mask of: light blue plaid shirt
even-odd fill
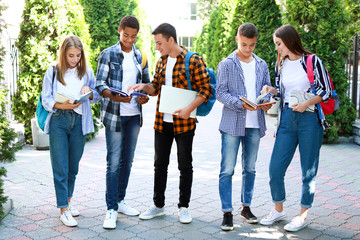
[[[49,113],[47,118],[45,122],[44,133],[48,134],[49,132],[50,121],[53,113],[58,110],[53,108],[56,102],[55,99],[55,94],[57,91],[57,87],[59,83],[55,74],[54,81],[52,81],[53,75],[53,67],[49,67],[46,72],[43,80],[42,93],[42,102],[43,106]],[[97,103],[100,99],[100,95],[96,92],[95,87],[95,79],[93,71],[87,66],[87,73],[83,76],[84,82],[84,86],[89,86],[93,93],[93,99],[89,101],[89,99],[81,104],[82,108],[82,130],[84,136],[89,133],[94,132],[94,127],[91,108],[90,103]]]
[[[242,106],[242,102],[239,98],[239,96],[243,96],[247,97],[247,93],[244,80],[244,76],[241,64],[236,54],[236,50],[219,63],[217,70],[216,99],[224,105],[219,130],[234,136],[245,136],[246,116],[246,109]],[[262,88],[265,84],[271,86],[269,73],[267,65],[265,61],[253,54],[255,60],[256,88],[256,96],[259,96]],[[258,110],[258,120],[261,138],[265,135],[266,128],[264,110]],[[266,99],[269,100],[270,96]]]

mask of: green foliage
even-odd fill
[[[348,13],[350,17],[350,25],[349,27],[350,33],[353,37],[356,33],[360,34],[360,2],[357,0],[345,0],[345,6]]]
[[[209,68],[214,68],[215,71],[218,63],[213,63],[216,61],[214,60],[213,62],[212,55],[213,51],[215,51],[215,40],[216,24],[219,12],[219,9],[215,9],[210,16],[210,19],[209,24],[207,28],[207,39],[205,44],[206,50],[205,55],[204,53],[205,58],[204,58],[206,63]]]
[[[195,37],[193,41],[193,46],[192,46],[195,52],[197,52],[203,58],[206,63],[207,60],[206,51],[208,35],[208,31],[209,25],[208,23],[204,23],[202,29],[201,33],[196,36]]]
[[[336,90],[341,100],[340,109],[334,113],[325,117],[332,127],[325,133],[325,139],[329,142],[333,142],[340,136],[350,136],[352,133],[352,124],[356,117],[356,113],[354,107],[346,94],[349,86],[345,70],[345,60],[349,52],[349,43],[350,35],[345,26],[350,22],[341,1],[337,0],[330,1],[324,0],[311,1],[295,0],[287,0],[287,12],[286,16],[289,23],[296,27],[302,38],[304,46],[323,60],[323,64],[328,70],[333,81]]]
[[[23,20],[20,26],[20,33],[16,45],[20,53],[19,60],[20,71],[19,78],[17,82],[18,89],[13,101],[13,111],[15,118],[25,124],[25,138],[27,142],[31,142],[31,118],[33,118],[35,113],[37,99],[40,94],[42,87],[42,81],[46,69],[55,63],[57,49],[62,40],[66,35],[73,34],[79,36],[83,42],[87,57],[89,57],[89,51],[90,39],[86,23],[85,25],[82,9],[78,4],[76,0],[26,0],[23,15]]]
[[[219,8],[218,15],[216,19],[216,26],[215,24],[216,30],[212,32],[214,32],[214,43],[211,51],[207,55],[211,57],[208,59],[208,63],[212,68],[216,69],[219,62],[226,57],[233,51],[233,49],[229,50],[226,40],[230,37],[231,31],[231,25],[233,17],[237,2],[236,0],[221,0]]]
[[[2,72],[3,66],[3,61],[5,54],[4,47],[3,47],[0,38],[0,165],[7,162],[11,162],[15,161],[15,152],[21,149],[21,145],[17,142],[15,142],[17,135],[12,128],[11,129],[9,123],[6,117],[5,106],[6,102],[5,97],[7,93],[3,84],[4,78],[4,73]],[[4,194],[3,182],[2,177],[6,175],[6,170],[3,166],[0,169],[0,219],[2,219],[4,212],[3,204],[7,201],[7,197]],[[3,26],[2,12],[7,8],[3,4],[1,0],[0,1],[0,36],[3,30],[4,24]]]
[[[259,31],[259,34],[254,53],[264,60],[265,60],[268,65],[270,74],[270,79],[272,80],[272,84],[274,84],[274,72],[276,61],[277,52],[275,51],[275,47],[272,36],[274,32],[277,28],[281,26],[281,17],[280,10],[275,0],[247,0],[245,5],[245,9],[244,13],[245,17],[245,22],[250,22],[256,25]]]
[[[238,48],[237,45],[235,38],[237,34],[238,29],[241,24],[245,22],[244,11],[244,1],[242,0],[238,0],[236,6],[232,20],[231,25],[231,31],[229,36],[226,42],[226,45],[228,50],[227,51],[229,54]]]

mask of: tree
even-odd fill
[[[200,34],[196,35],[193,41],[193,46],[192,46],[195,52],[196,52],[202,57],[205,62],[207,61],[206,50],[208,35],[208,31],[209,25],[208,23],[204,23],[202,27],[202,30]]]
[[[350,24],[349,28],[351,36],[353,36],[360,31],[360,2],[357,0],[345,0],[345,5],[346,9],[349,14],[350,18]]]
[[[83,16],[82,9],[75,0],[54,0],[50,1],[38,0],[26,0],[23,15],[23,20],[20,26],[20,33],[16,45],[20,53],[19,59],[20,73],[17,82],[18,89],[13,99],[13,111],[15,118],[24,123],[25,129],[25,138],[27,142],[31,142],[31,120],[34,116],[37,100],[42,89],[42,81],[46,69],[55,63],[57,49],[62,40],[66,35],[73,34],[79,36],[84,45],[86,55],[89,56],[90,37]]]
[[[5,55],[5,51],[0,38],[0,165],[7,162],[11,162],[15,161],[15,152],[21,149],[21,145],[17,142],[15,142],[17,135],[14,131],[10,126],[8,121],[6,118],[5,102],[6,104],[5,97],[7,92],[3,83],[4,81],[4,73],[2,72],[3,66],[3,60]],[[3,182],[2,177],[6,175],[6,171],[5,167],[1,166],[0,169],[0,219],[2,219],[4,212],[3,204],[7,201],[7,197],[4,195]],[[3,5],[2,0],[0,0],[0,34],[1,34],[5,25],[3,19],[1,18],[2,12],[6,10],[7,6]]]
[[[336,90],[341,100],[340,106],[339,110],[325,117],[330,124],[330,128],[325,132],[325,137],[328,142],[333,142],[340,136],[350,136],[352,133],[352,124],[356,117],[356,113],[354,107],[346,93],[349,85],[344,67],[346,58],[349,52],[349,43],[350,36],[346,27],[349,23],[349,19],[340,0],[334,0],[330,1],[324,0],[313,1],[293,0],[288,0],[286,17],[289,23],[293,25],[298,31],[302,38],[305,47],[323,60],[323,64],[328,70],[332,78]]]
[[[270,74],[270,78],[274,84],[274,72],[276,61],[277,52],[275,51],[275,47],[272,36],[275,30],[282,25],[280,10],[278,6],[274,0],[247,0],[244,8],[245,22],[250,22],[256,25],[259,31],[259,35],[254,52],[256,54],[261,58],[265,60],[268,65]]]
[[[236,6],[237,2],[236,0],[222,0],[219,7],[218,14],[216,21],[214,39],[214,43],[212,48],[208,55],[211,58],[207,61],[210,62],[210,66],[216,70],[218,63],[230,53],[227,47],[227,39],[229,38],[231,31],[231,24]],[[211,27],[211,22],[210,25]]]
[[[226,42],[227,50],[228,53],[231,54],[230,53],[238,48],[237,45],[235,38],[237,34],[239,26],[243,23],[245,22],[244,11],[244,4],[243,0],[238,0],[236,6],[233,17],[232,18],[231,26],[231,30],[228,38]]]

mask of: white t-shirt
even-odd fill
[[[254,59],[249,63],[247,63],[240,61],[242,69],[243,69],[245,88],[246,86],[247,97],[250,101],[255,102],[256,100],[256,84],[255,63],[255,59]],[[246,111],[246,128],[259,128],[258,117],[258,111]]]
[[[284,62],[281,71],[281,80],[285,90],[284,102],[289,102],[290,96],[290,92],[293,90],[298,90],[304,92],[306,92],[310,87],[310,83],[308,79],[307,74],[304,70],[304,69],[300,61],[300,59],[293,61],[292,61],[287,58]]]
[[[127,88],[132,85],[136,84],[136,80],[138,72],[134,62],[134,53],[132,49],[130,52],[123,52],[124,59],[123,60],[122,64],[123,74],[122,91],[127,92]],[[123,116],[133,116],[141,114],[135,97],[133,97],[129,103],[120,102],[120,115]]]
[[[58,82],[57,85],[57,91],[74,97],[77,98],[81,95],[81,88],[82,88],[84,84],[84,80],[82,79],[80,80],[78,76],[77,69],[76,67],[71,69],[69,68],[67,69],[64,75],[64,80],[66,84],[65,86],[62,84]],[[74,110],[75,112],[81,115],[82,115],[82,104],[81,104],[76,108]]]
[[[165,85],[168,86],[172,86],[172,80],[173,70],[177,60],[177,58],[173,58],[169,56],[168,55],[167,62],[165,77]],[[173,121],[173,116],[172,114],[168,114],[164,113],[163,121],[172,123]]]

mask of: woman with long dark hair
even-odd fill
[[[304,92],[312,93],[312,91],[307,74],[306,60],[311,53],[304,49],[299,34],[293,26],[289,25],[283,25],[274,32],[273,38],[278,54],[275,75],[275,88],[268,86],[264,86],[261,93],[270,93],[280,99],[279,118],[278,126],[275,143],[272,154],[269,169],[271,194],[275,207],[268,216],[261,220],[259,224],[266,225],[270,225],[285,218],[286,217],[283,207],[283,203],[286,199],[284,180],[285,173],[288,167],[291,162],[297,146],[299,147],[301,168],[302,172],[302,190],[299,215],[293,218],[291,222],[285,225],[284,229],[288,231],[297,231],[305,227],[307,224],[306,220],[308,211],[312,206],[315,190],[315,180],[318,168],[320,147],[322,143],[324,127],[325,121],[320,121],[317,107],[317,103],[328,100],[331,95],[331,87],[329,79],[325,69],[318,57],[313,57],[314,80],[316,95],[309,99],[295,104],[290,104],[290,97],[293,90]]]

